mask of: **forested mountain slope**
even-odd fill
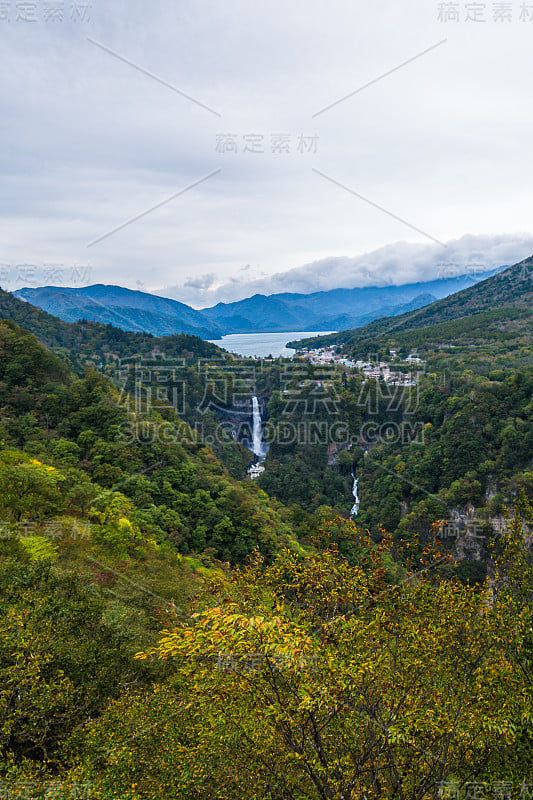
[[[68,513],[69,501],[60,487],[80,485],[92,502],[96,496],[112,501],[117,490],[116,502],[131,510],[131,524],[145,536],[154,537],[158,542],[169,541],[178,553],[199,552],[211,547],[213,555],[224,560],[240,560],[257,547],[271,554],[282,542],[287,543],[288,528],[262,492],[253,484],[245,486],[231,479],[223,467],[192,431],[169,409],[163,417],[154,410],[131,411],[127,402],[109,382],[90,369],[82,379],[75,377],[63,362],[40,345],[34,337],[11,322],[1,322],[0,327],[0,439],[4,446],[23,450],[26,455],[68,472],[69,476],[58,474],[58,484],[50,489],[55,501],[36,505],[34,512],[46,519],[50,513]],[[15,491],[1,496],[2,511],[16,520],[24,518],[25,493]]]
[[[496,311],[505,307],[506,313],[500,316],[503,325],[516,323],[521,327],[530,327],[533,304],[533,256],[471,287],[419,309],[397,317],[380,319],[360,328],[345,331],[329,336],[301,342],[301,346],[311,345],[336,344],[354,345],[356,342],[369,341],[390,335],[397,336],[419,328],[427,328],[438,325]],[[476,320],[472,320],[472,325],[476,326]],[[482,317],[478,318],[482,325]]]
[[[113,325],[122,329],[141,333],[146,332],[159,336],[180,333],[196,335],[206,339],[214,339],[220,336],[221,330],[216,324],[206,319],[202,314],[189,306],[172,299],[160,297],[144,292],[131,290],[119,286],[98,284],[93,286],[77,288],[46,287],[38,288],[24,288],[15,292],[16,296],[68,322],[75,322],[84,319]]]
[[[72,323],[66,322],[31,304],[20,300],[12,294],[0,289],[0,319],[10,319],[31,332],[43,343],[63,356],[68,358],[75,367],[82,367],[88,360],[96,366],[101,360],[105,363],[111,353],[116,358],[148,353],[160,347],[168,356],[223,357],[224,353],[216,346],[196,336],[180,335],[157,337],[149,334],[123,330],[110,324],[88,321]]]

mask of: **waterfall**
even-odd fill
[[[265,455],[262,439],[262,423],[258,400],[256,396],[252,396],[253,416],[253,436],[252,451],[259,459],[263,459]]]
[[[355,501],[351,509],[350,516],[351,519],[355,518],[358,513],[360,502],[358,496],[358,479],[356,478],[352,469],[351,473],[354,480],[352,492]]]

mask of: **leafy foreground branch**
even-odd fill
[[[103,797],[269,798],[282,800],[437,797],[445,782],[463,785],[472,781],[504,779],[518,784],[531,776],[531,687],[528,657],[531,625],[528,563],[524,553],[522,520],[516,520],[493,577],[493,587],[474,588],[441,578],[435,565],[442,558],[426,551],[421,569],[398,585],[387,585],[383,564],[389,554],[384,552],[363,570],[340,559],[335,549],[304,558],[286,550],[268,567],[257,557],[251,565],[217,576],[194,601],[191,619],[172,630],[164,631],[158,646],[137,657],[164,659],[175,666],[175,678],[145,694],[117,702],[86,734],[79,752],[79,776],[96,781]],[[509,571],[506,577],[498,571],[503,564]]]

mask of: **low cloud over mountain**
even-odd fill
[[[285,292],[309,293],[339,288],[401,285],[471,274],[474,279],[477,274],[497,267],[516,263],[533,252],[533,236],[524,233],[515,235],[505,234],[495,236],[467,235],[443,245],[397,242],[365,254],[353,257],[331,257],[315,261],[293,269],[250,281],[235,277],[218,285],[214,273],[191,276],[181,285],[161,289],[156,293],[180,300],[199,308],[210,306],[220,302],[230,302],[246,298],[258,293],[266,295]]]

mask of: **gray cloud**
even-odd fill
[[[144,0],[93,0],[90,22],[73,22],[67,2],[63,23],[0,21],[1,104],[0,149],[0,264],[91,263],[91,280],[156,290],[171,286],[179,299],[199,305],[256,291],[307,291],[348,282],[405,281],[437,267],[431,243],[400,220],[441,241],[460,241],[470,232],[492,240],[496,232],[529,231],[533,189],[528,181],[533,113],[530,100],[531,26],[518,21],[519,2],[512,25],[439,24],[438,4],[421,0],[372,5],[343,0],[271,0],[267,3],[161,0],[149,7]],[[86,245],[220,168],[220,173],[87,250]],[[312,114],[386,73],[391,74],[317,117]],[[88,41],[89,37],[159,78],[155,80]],[[222,114],[220,118],[159,82],[164,81]],[[264,153],[244,151],[249,134],[261,137]],[[234,134],[238,152],[221,152],[220,137]],[[316,137],[316,153],[298,150],[300,136]],[[397,71],[391,70],[445,38],[447,42]],[[273,136],[288,136],[288,152],[272,152]],[[501,258],[512,248],[511,238],[502,237]],[[29,284],[13,273],[10,289]],[[212,284],[184,285],[212,275]],[[40,18],[44,15],[45,0],[36,0]],[[347,188],[326,181],[313,168]],[[526,237],[514,237],[520,250]],[[498,243],[488,249],[498,258]]]
[[[184,287],[189,288],[203,290],[208,290],[216,281],[216,276],[214,273],[210,273],[194,278],[190,277],[186,279],[184,283]]]
[[[353,288],[371,286],[399,285],[470,273],[474,279],[477,273],[497,267],[516,263],[533,253],[533,236],[527,234],[483,236],[466,235],[457,240],[448,242],[445,249],[436,245],[398,242],[355,257],[333,257],[322,259],[282,273],[244,283],[233,279],[213,290],[187,293],[189,286],[168,288],[157,293],[183,300],[199,307],[206,307],[221,301],[233,301],[258,293],[266,295],[283,292],[295,292],[308,293],[338,288]]]

